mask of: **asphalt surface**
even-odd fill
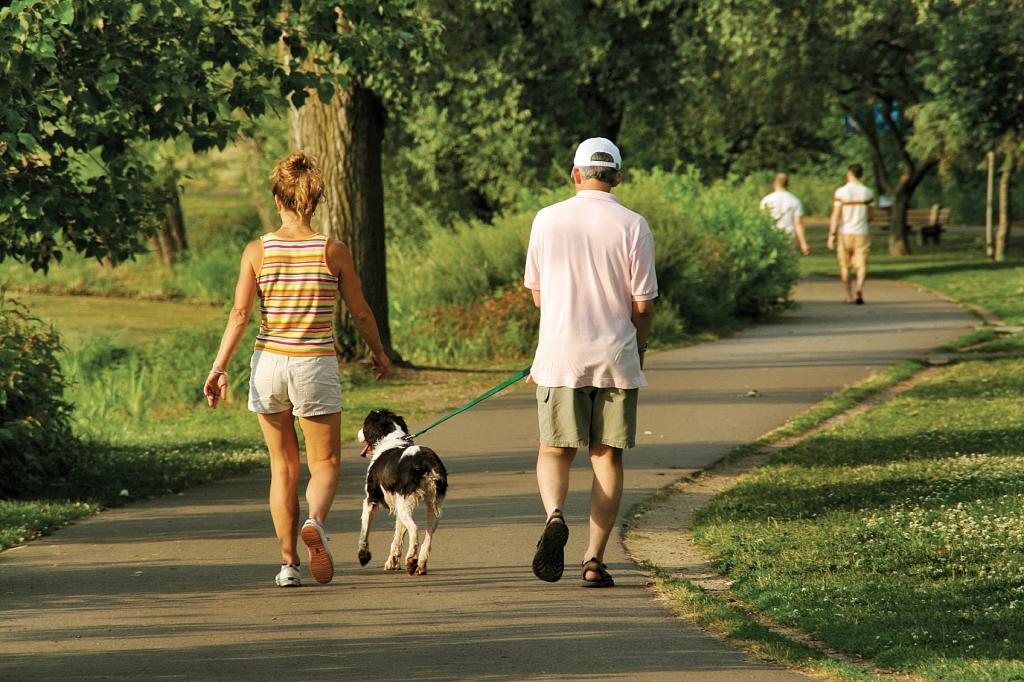
[[[566,577],[556,585],[537,581],[529,571],[533,550],[544,519],[532,469],[537,438],[532,385],[521,384],[420,438],[443,456],[450,474],[449,495],[426,577],[382,571],[393,522],[379,514],[370,540],[375,559],[364,569],[356,561],[360,485],[365,465],[351,445],[343,451],[342,486],[328,525],[338,570],[333,584],[280,590],[272,584],[279,557],[265,500],[269,473],[263,472],[101,514],[33,543],[0,554],[0,679],[157,679],[334,680],[554,679],[795,680],[807,677],[758,660],[670,615],[647,586],[647,577],[628,560],[618,539],[612,541],[606,560],[618,586],[608,590],[578,588],[578,568],[586,543],[586,517],[590,478],[585,455],[576,460],[566,512],[570,530]],[[648,359],[649,388],[641,392],[638,447],[628,452],[623,511],[690,469],[708,467],[735,445],[752,440],[842,386],[965,333],[976,321],[958,308],[904,285],[869,281],[867,306],[845,306],[838,282],[809,281],[797,288],[801,309],[723,341],[656,354]]]

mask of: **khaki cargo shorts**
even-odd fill
[[[617,448],[632,448],[635,444],[638,389],[583,387],[579,388],[538,386],[536,390],[541,443],[548,446],[574,448],[587,446],[591,442],[600,443]]]
[[[336,356],[300,357],[289,356],[257,350],[252,357],[248,404],[249,411],[264,414],[273,414],[289,410],[297,417],[312,417],[342,412],[342,400],[338,361]]]
[[[870,237],[867,233],[849,234],[839,233],[837,237],[836,248],[837,259],[840,267],[848,269],[852,267],[860,269],[866,268],[870,249]]]

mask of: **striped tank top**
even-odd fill
[[[301,240],[284,240],[268,234],[261,237],[263,258],[257,280],[260,299],[261,325],[254,344],[256,350],[291,356],[330,356],[335,354],[333,331],[334,308],[339,278],[331,273],[326,262],[326,236],[317,235]]]

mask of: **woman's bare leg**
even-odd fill
[[[306,500],[309,507],[309,516],[323,527],[335,497],[339,479],[340,449],[340,433],[341,413],[300,418],[300,426],[305,437],[307,465],[310,472],[310,478],[306,491]]]
[[[293,417],[289,411],[272,414],[258,414],[259,422],[270,453],[271,466],[270,507],[273,521],[281,549],[283,562],[299,564],[299,557],[296,550],[298,527],[299,506],[297,494],[297,485],[299,478],[299,452]]]

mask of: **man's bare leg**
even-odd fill
[[[851,281],[849,269],[850,268],[841,266],[840,269],[840,278],[844,285],[846,293],[846,303],[853,303],[854,299],[853,290],[853,282]]]
[[[556,510],[560,510],[564,505],[568,488],[570,467],[576,453],[576,449],[541,445],[538,452],[537,467],[538,486],[546,514],[546,523],[533,558],[532,567],[535,576],[547,582],[556,582],[562,577],[564,569],[564,548],[568,538],[568,529],[560,512],[555,516]]]
[[[538,451],[536,471],[539,491],[548,518],[553,511],[563,509],[568,488],[570,468],[576,454],[576,448],[569,448],[541,445]]]
[[[623,472],[622,449],[600,444],[591,444],[589,451],[591,463],[594,475],[591,494],[590,531],[589,544],[584,561],[595,558],[602,562],[607,544],[617,519],[623,488]],[[597,581],[601,576],[589,570],[584,579]]]
[[[856,295],[862,298],[867,272],[866,266],[861,266],[856,269]]]

